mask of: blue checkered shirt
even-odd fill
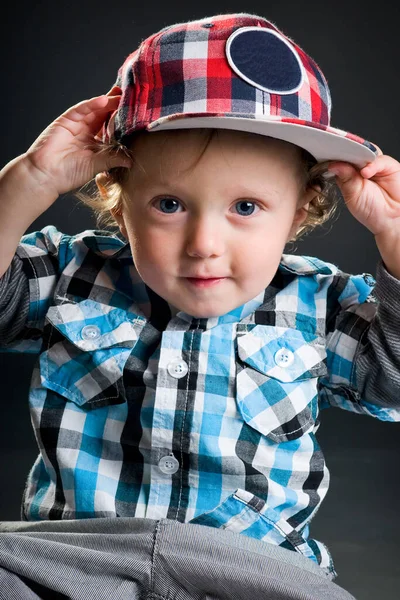
[[[31,417],[40,453],[29,474],[22,505],[22,518],[27,520],[126,517],[165,518],[223,528],[296,551],[318,564],[332,580],[337,575],[327,545],[309,537],[309,525],[329,488],[329,473],[316,437],[322,409],[336,407],[388,421],[399,421],[400,349],[398,341],[400,282],[387,272],[382,262],[378,263],[376,281],[370,274],[350,275],[315,257],[284,254],[272,282],[258,296],[219,318],[195,318],[181,311],[172,317],[169,304],[142,281],[134,265],[129,243],[109,231],[90,230],[67,236],[51,225],[22,237],[13,262],[26,277],[26,318],[17,335],[2,340],[1,352],[37,353],[29,393]]]

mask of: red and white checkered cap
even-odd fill
[[[356,135],[330,126],[331,98],[327,82],[319,66],[291,39],[286,36],[272,23],[261,16],[245,13],[235,13],[212,16],[166,27],[142,41],[139,47],[127,57],[119,70],[115,85],[121,88],[121,99],[117,110],[109,114],[96,138],[105,141],[114,139],[124,143],[129,135],[143,128],[151,132],[172,129],[208,127],[246,131],[285,140],[306,149],[320,162],[326,160],[343,160],[361,167],[374,160],[379,151],[374,144]]]

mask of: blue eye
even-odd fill
[[[243,216],[248,216],[252,214],[253,214],[254,210],[255,203],[254,202],[244,201],[239,201],[241,202],[237,202],[235,206],[240,206],[240,209],[244,211],[245,211],[245,214],[240,213],[242,217]],[[250,209],[252,209],[250,213],[246,212],[250,207]]]
[[[173,198],[164,197],[166,198],[161,198],[159,199],[160,207],[164,206],[166,209],[166,214],[172,214],[177,211],[175,210],[176,206],[173,206],[173,203],[178,204],[179,204],[179,202]],[[164,212],[162,208],[161,207],[161,211]]]
[[[157,199],[157,203],[159,204],[159,209],[162,213],[167,214],[175,214],[180,204],[179,201],[171,197],[162,197]],[[235,204],[236,207],[240,207],[238,215],[243,216],[251,216],[254,212],[255,206],[258,205],[254,202],[242,200]]]

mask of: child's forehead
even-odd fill
[[[170,164],[171,166],[188,164],[192,161],[198,162],[204,154],[212,155],[213,159],[222,157],[229,162],[270,161],[275,162],[286,159],[290,156],[298,158],[300,154],[300,148],[286,141],[253,133],[226,129],[204,128],[189,128],[155,132],[142,132],[131,142],[130,149],[134,157],[154,166],[161,162],[166,166]]]
[[[141,130],[133,135],[128,144],[130,148],[134,147],[137,143],[162,144],[179,142],[182,143],[196,143],[200,144],[206,140],[218,140],[219,143],[227,145],[237,144],[239,142],[255,145],[262,145],[267,146],[276,145],[288,147],[296,147],[292,143],[280,138],[264,135],[257,133],[235,129],[218,127],[187,127],[157,131],[153,131]]]
[[[209,130],[204,132],[193,130],[162,132],[158,135],[149,133],[142,136],[136,147],[140,152],[133,150],[134,164],[130,178],[133,189],[149,192],[157,189],[168,187],[178,194],[192,193],[195,187],[202,186],[206,194],[212,188],[219,196],[264,197],[268,202],[293,187],[293,182],[299,183],[300,160],[295,155],[300,149],[289,143],[262,136],[227,130]]]

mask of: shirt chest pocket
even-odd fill
[[[309,432],[313,429],[319,412],[317,383],[319,377],[327,374],[325,346],[319,337],[291,328],[257,325],[249,332],[236,338],[238,354],[236,384],[236,398],[239,411],[247,424],[275,442],[282,442],[296,439]]]
[[[80,406],[89,408],[122,403],[126,398],[123,382],[123,368],[138,339],[145,322],[144,318],[130,315],[124,310],[87,299],[79,303],[68,303],[57,306],[50,307],[46,315],[43,338],[44,342],[39,361],[41,383],[43,387],[53,391]]]

